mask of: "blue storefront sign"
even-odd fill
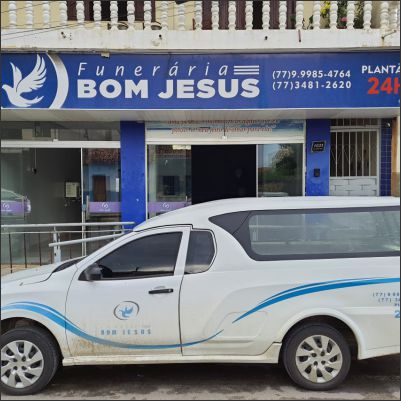
[[[112,54],[107,57],[95,54],[7,53],[2,56],[2,108],[59,109],[127,109],[131,110],[184,109],[259,109],[392,108],[398,108],[400,87],[399,77],[400,69],[399,54],[395,52],[360,52],[356,53],[204,55],[158,55]]]

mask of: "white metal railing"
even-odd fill
[[[2,25],[8,30],[25,30],[27,35],[31,30],[54,30],[68,28],[80,30],[85,29],[97,30],[106,29],[113,31],[122,29],[151,31],[155,29],[183,31],[188,30],[201,31],[205,29],[203,18],[206,6],[211,29],[232,31],[239,29],[250,30],[254,29],[254,1],[244,1],[244,9],[240,9],[244,16],[244,24],[238,24],[239,8],[240,3],[235,1],[190,1],[179,3],[172,1],[96,1],[90,2],[78,0],[74,2],[60,1],[8,1],[7,15],[8,23]],[[368,32],[372,27],[373,3],[381,3],[378,9],[379,17],[379,27],[383,35],[400,30],[400,1],[355,1],[348,1],[346,7],[345,26],[340,26],[339,18],[344,12],[344,8],[339,1],[313,1],[312,15],[305,15],[307,3],[309,10],[311,1],[295,1],[294,24],[288,25],[288,1],[279,1],[278,12],[279,30],[312,28],[316,30],[325,28],[335,30],[343,27],[349,30],[355,29],[356,18],[361,19],[359,28]],[[261,29],[267,31],[271,29],[270,23],[273,5],[271,0],[258,0],[263,3],[258,16],[262,20]],[[225,21],[222,27],[222,7],[225,7]],[[101,20],[106,11],[108,22]],[[307,25],[310,16],[313,24]],[[41,23],[33,23],[38,19]],[[41,18],[35,18],[40,14]]]
[[[102,246],[103,246],[105,241],[112,240],[130,231],[129,227],[134,225],[134,222],[94,222],[90,223],[62,223],[40,224],[9,224],[1,225],[1,266],[2,272],[12,272],[19,269],[37,266],[50,263],[59,262],[63,259],[70,259],[76,257],[84,256]],[[87,244],[91,244],[91,249],[88,250]],[[65,251],[62,255],[62,247]],[[78,228],[73,231],[72,228]]]
[[[79,239],[77,240],[61,241],[57,242],[49,243],[49,247],[59,249],[64,246],[68,246],[76,244],[80,244],[98,241],[100,240],[104,240],[113,239],[117,238],[124,234],[124,232],[119,232],[121,233],[108,235],[98,236],[94,238]],[[58,261],[61,259],[57,260]]]

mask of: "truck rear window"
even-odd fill
[[[400,252],[400,207],[367,208],[295,210],[257,211],[250,212],[239,228],[231,232],[252,259],[259,260],[314,259],[377,256],[398,256]]]

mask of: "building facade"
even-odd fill
[[[2,25],[2,174],[2,223],[93,222],[119,220],[141,222],[147,218],[188,205],[221,198],[252,196],[386,196],[399,193],[399,135],[400,77],[399,42],[400,14],[398,1],[101,1],[3,2]]]

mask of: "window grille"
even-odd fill
[[[352,128],[361,127],[379,127],[379,119],[375,118],[344,118],[340,119],[332,119],[331,122],[331,127],[354,127]]]
[[[330,177],[368,177],[377,176],[377,144],[378,130],[332,130],[331,135],[330,171]]]

